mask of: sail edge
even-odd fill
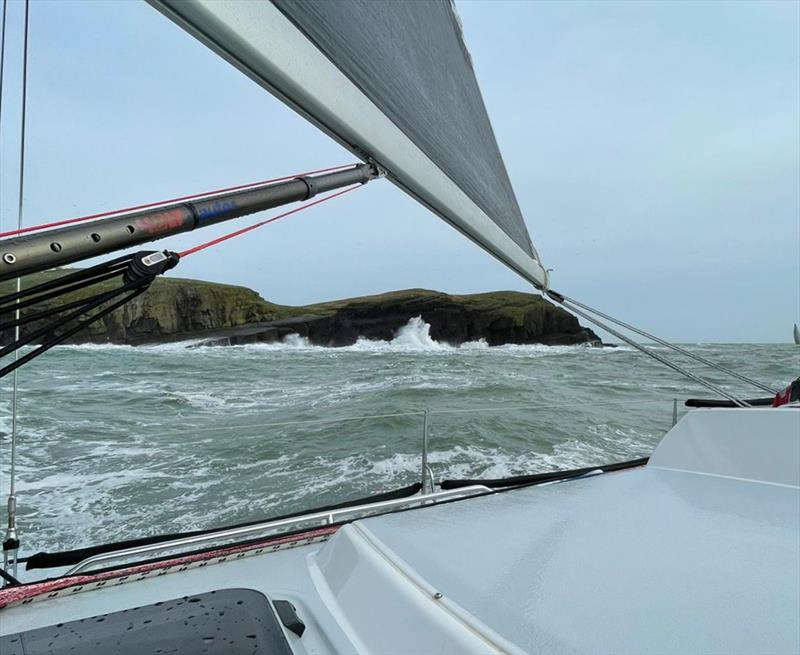
[[[522,277],[540,289],[546,286],[547,276],[535,248],[531,243],[533,256],[527,253],[470,198],[355,85],[271,2],[258,3],[257,18],[247,14],[254,9],[242,3],[212,3],[207,0],[147,0],[148,3],[350,151],[363,160],[372,160],[386,170],[391,181]],[[343,116],[359,116],[358,129]],[[235,11],[226,11],[225,7],[236,7]]]

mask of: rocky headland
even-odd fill
[[[296,307],[272,304],[250,289],[195,280],[164,277],[156,279],[148,291],[71,338],[69,343],[108,343],[136,345],[199,339],[210,345],[221,345],[279,341],[291,334],[298,334],[318,346],[350,346],[359,338],[391,340],[410,319],[418,316],[431,325],[430,334],[435,340],[455,345],[484,338],[489,345],[530,344],[564,345],[585,343],[600,344],[600,339],[591,330],[581,326],[576,318],[538,295],[508,291],[466,295],[453,295],[422,289],[413,289]],[[64,274],[63,269],[31,276],[25,280],[27,286]],[[5,329],[0,336],[4,344],[11,341],[11,329]],[[0,293],[12,292],[11,282],[0,284]],[[58,302],[68,302],[77,298],[78,294],[63,298]],[[36,322],[28,329],[36,329],[44,324]]]

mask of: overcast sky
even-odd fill
[[[490,116],[530,232],[557,289],[668,338],[680,341],[788,341],[793,322],[800,322],[800,2],[466,2],[457,3]],[[143,2],[37,1],[31,6],[27,166],[24,223],[31,224],[354,161],[348,153]],[[530,288],[510,271],[383,180],[347,196],[183,261],[174,275],[248,285],[273,302],[295,304],[416,286],[458,293]],[[10,1],[2,133],[2,226],[7,230],[14,224],[21,2]],[[211,238],[209,230],[162,242],[175,250]]]

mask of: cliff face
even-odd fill
[[[74,336],[67,343],[114,343],[135,345],[185,339],[222,329],[272,320],[278,316],[278,307],[264,300],[255,291],[242,287],[176,278],[157,278],[146,292]],[[70,271],[56,270],[29,276],[23,280],[26,287],[44,282]],[[37,311],[90,295],[87,291],[67,294],[56,301],[48,301],[36,306]],[[12,280],[0,284],[0,293],[12,293],[15,284]],[[91,294],[114,288],[117,284],[99,284],[91,288]],[[3,343],[10,343],[13,331],[10,327],[0,334]],[[44,321],[33,322],[23,333],[45,326]]]
[[[333,346],[351,345],[359,338],[391,340],[410,318],[420,316],[431,325],[431,336],[436,340],[453,344],[484,339],[491,345],[514,343],[570,344],[600,341],[592,331],[580,326],[576,318],[536,295],[513,292],[500,292],[459,296],[417,289],[298,307],[280,306],[265,301],[254,291],[241,287],[175,278],[158,278],[149,290],[123,307],[73,337],[69,343],[105,343],[138,344],[202,338],[213,344],[231,344],[275,341],[293,333],[306,337],[314,344]],[[25,279],[27,287],[65,272],[53,271]],[[10,342],[13,330],[5,329],[0,336],[4,344]],[[12,292],[12,282],[0,284],[0,293]],[[60,298],[59,303],[76,299],[78,294]],[[27,330],[40,328],[45,323],[37,322]],[[51,305],[51,301],[37,307],[37,311]],[[93,292],[103,289],[99,284]]]
[[[271,320],[277,317],[277,306],[265,301],[254,291],[241,287],[188,280],[158,278],[145,293],[90,327],[88,333],[82,335],[85,342],[107,342],[137,344],[187,339],[212,331]]]
[[[580,326],[576,318],[536,295],[514,292],[499,292],[458,296],[420,289],[414,289],[297,308],[301,316],[278,321],[272,324],[282,332],[294,332],[307,337],[312,343],[331,346],[351,345],[360,337],[381,340],[391,340],[410,318],[418,316],[431,325],[430,335],[438,341],[456,344],[485,339],[489,345],[538,343],[547,344],[570,344],[600,341],[594,333]]]

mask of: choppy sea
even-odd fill
[[[136,348],[123,346],[60,346],[21,369],[19,376],[17,492],[22,555],[40,550],[77,547],[129,537],[223,525],[318,506],[403,486],[419,479],[423,411],[429,411],[430,463],[436,479],[495,477],[616,462],[648,455],[672,422],[672,398],[711,397],[707,391],[628,347],[607,348],[526,346],[489,347],[480,342],[454,347],[432,340],[423,321],[414,318],[389,342],[362,341],[345,348],[314,347],[295,336],[280,344],[212,348],[183,343]],[[786,344],[689,344],[689,349],[778,389],[800,374],[800,348]],[[5,378],[0,403],[0,494],[4,507],[9,483],[10,383]],[[764,395],[711,372],[709,379],[745,397]]]

